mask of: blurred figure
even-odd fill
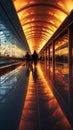
[[[30,60],[30,54],[27,52],[25,56],[26,63],[27,62],[31,61]]]
[[[38,57],[38,55],[36,51],[34,49],[34,53],[32,54],[32,58],[34,65],[37,65]]]
[[[30,54],[27,52],[25,56],[26,64],[26,70],[29,70],[30,64]]]

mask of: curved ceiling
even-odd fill
[[[67,16],[72,9],[73,7],[73,0],[13,0],[13,3],[14,5],[18,16],[22,27],[28,43],[29,47],[32,53],[34,51],[32,50],[37,50],[38,53],[41,49],[46,43],[54,33],[61,24],[63,21]]]

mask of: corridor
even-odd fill
[[[73,0],[0,0],[0,130],[73,130]]]

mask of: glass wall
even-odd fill
[[[69,43],[68,38],[68,31],[66,31],[56,39],[54,45],[55,43],[55,83],[54,81],[56,88],[57,86],[57,89],[60,93],[61,91],[62,97],[64,94],[64,98],[65,96],[67,101],[68,100],[67,97],[68,99],[67,94],[68,96],[67,92],[69,89],[69,85],[68,76],[69,72],[69,68],[68,64],[69,66],[68,61],[68,41]]]
[[[20,48],[19,48],[18,44],[19,46],[19,42],[15,37],[4,24],[0,18],[0,56],[4,56],[15,57],[23,57],[24,55],[24,50],[23,50]]]
[[[46,60],[46,49],[45,47],[44,54],[44,60]]]
[[[45,48],[47,49],[46,54],[47,54],[46,61],[46,71],[48,75],[49,73],[49,47]]]
[[[72,59],[71,57],[72,63],[72,68],[71,73],[72,73],[71,77],[71,81],[70,92],[70,102],[69,107],[70,105],[70,112],[71,110],[73,114],[73,39],[72,40]],[[72,36],[73,37],[73,33]],[[72,27],[73,27],[73,26],[72,25]]]
[[[73,80],[73,42],[72,44],[72,82]],[[72,85],[73,85],[73,84],[72,83]]]
[[[72,49],[71,48],[72,52],[71,51],[72,56],[71,60],[72,62],[72,70],[71,71],[72,75],[72,79],[71,82],[72,80],[71,85],[71,86],[73,90],[73,23],[71,26],[71,30],[72,40],[71,44],[72,43],[71,47]],[[73,91],[72,91],[72,92],[73,92]]]
[[[48,62],[49,64],[48,60],[49,56],[48,53],[49,55],[48,51],[48,47],[46,47],[45,50],[45,59],[44,64],[45,66],[44,67],[47,74],[48,72]]]
[[[52,43],[49,48],[50,53],[49,58],[50,62],[49,60],[49,67],[50,71],[49,69],[49,75],[52,80],[53,74],[53,52]]]
[[[72,103],[73,104],[73,40],[72,38],[72,42],[71,48],[72,47],[71,49],[72,53],[71,51],[72,56],[71,59],[72,67],[71,68],[72,70],[70,70],[71,74],[70,73],[71,82],[70,86],[71,84],[70,88],[71,92],[70,91]],[[72,37],[73,37],[73,31],[72,33]],[[73,105],[72,106],[72,111],[73,109]],[[72,25],[72,27],[73,27],[73,26]]]
[[[66,105],[68,109],[66,110],[69,110],[69,114],[71,114],[72,116],[71,118],[73,119],[73,19],[72,20],[73,16],[73,12],[72,11],[72,16],[64,22],[65,23],[61,26],[60,27],[53,36],[48,42],[46,45],[47,47],[48,45],[48,49],[47,56],[49,56],[48,61],[49,59],[49,64],[47,64],[46,68],[47,68],[47,71],[45,72],[49,72],[49,76],[47,76],[51,79],[53,86],[57,89],[55,89],[58,94],[59,94],[61,98],[59,99],[62,99],[61,106],[63,102],[64,104],[65,102],[65,107]],[[45,47],[42,49],[46,49]],[[47,67],[48,65],[50,66],[48,67]],[[66,30],[63,30],[64,29]]]

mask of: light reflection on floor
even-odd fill
[[[4,103],[5,99],[5,97],[11,89],[13,89],[17,86],[15,85],[17,82],[17,77],[16,77],[18,73],[21,68],[20,66],[19,68],[12,71],[4,75],[0,76],[0,102]]]
[[[50,86],[47,81],[43,73],[39,64],[37,66],[32,69],[32,71],[30,71],[29,78],[28,88],[26,98],[24,105],[24,108],[23,109],[21,118],[19,126],[19,130],[50,130],[48,129],[53,130],[71,130],[71,127],[69,123],[62,110],[57,101],[50,88]]]

